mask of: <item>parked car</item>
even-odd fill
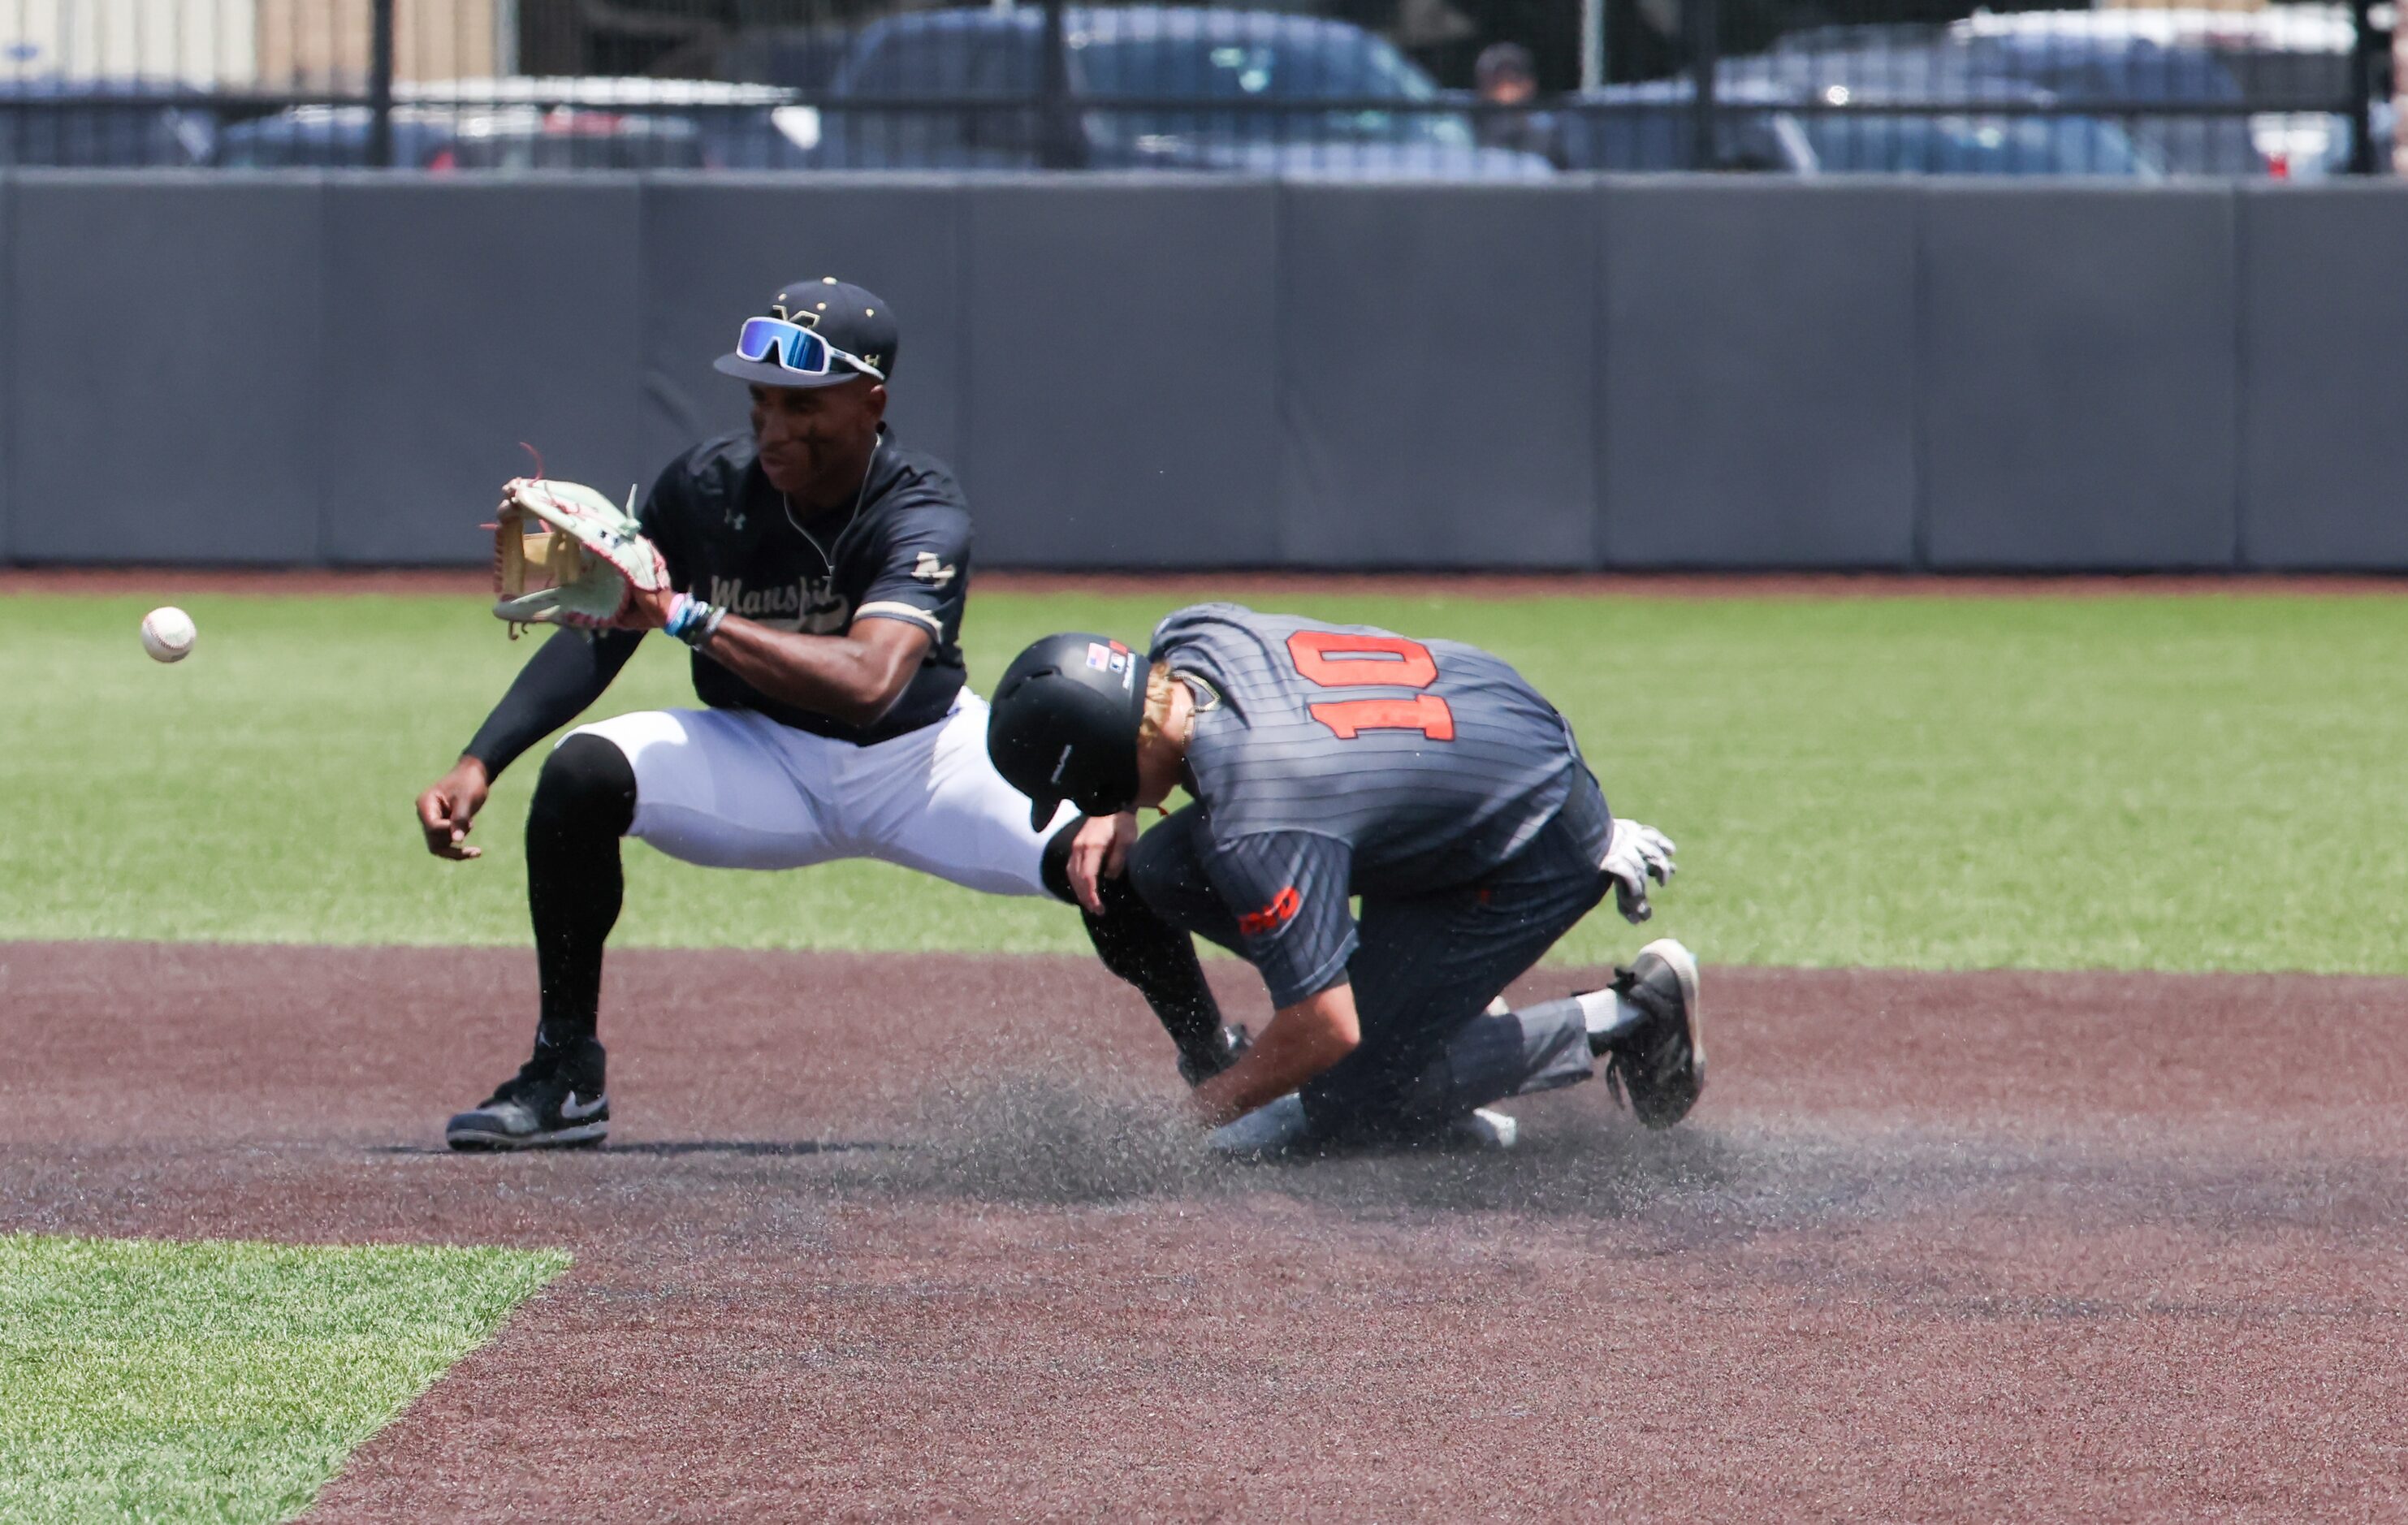
[[[2350,139],[2346,106],[2350,95],[2356,32],[2348,7],[2283,3],[2253,10],[2182,7],[1978,14],[1952,25],[1951,34],[1972,39],[2011,38],[2027,49],[2060,49],[2066,40],[2135,39],[2173,55],[2208,59],[2234,85],[2233,94],[2195,97],[2241,101],[2254,108],[2245,120],[2251,141],[2267,173],[2308,178],[2345,167]],[[2387,101],[2391,88],[2379,78],[2376,97]],[[2388,69],[2388,49],[2377,58],[2378,74]],[[2170,160],[2178,172],[2189,167]]]
[[[1982,10],[1947,27],[1951,38],[1971,41],[2010,38],[2030,45],[2144,43],[2172,58],[2193,53],[2211,57],[2250,103],[2340,106],[2347,99],[2356,31],[2347,7],[2329,5],[2280,4],[2249,10],[2200,7],[2142,7],[1995,13]]]
[[[2349,172],[2354,144],[2353,123],[2347,115],[2256,117],[2251,127],[2261,150],[2277,165],[2277,173],[2295,178],[2319,178]],[[2397,107],[2391,99],[2377,99],[2370,107],[2370,132],[2375,174],[2393,174]]]
[[[700,81],[609,78],[505,78],[430,82],[399,87],[391,119],[394,166],[438,171],[506,169],[696,169],[724,164],[715,146],[778,136],[777,120],[790,93],[772,88]],[[360,167],[368,164],[373,115],[366,107],[308,106],[229,126],[220,134],[215,163],[231,167]]]
[[[1865,64],[1894,70],[1917,65],[1942,72],[1977,71],[2025,81],[2117,119],[2165,169],[2178,175],[2315,174],[2321,171],[2337,135],[2344,155],[2352,34],[2346,12],[2331,6],[2281,6],[2256,12],[2142,8],[1978,14],[1945,26],[1822,27],[1793,33],[1776,42],[1771,56],[1809,59],[1832,78]]]
[[[208,163],[220,123],[217,104],[208,93],[180,82],[145,78],[67,79],[50,76],[0,76],[0,166],[98,167],[186,167]]]
[[[1567,167],[1612,172],[1646,172],[1697,168],[1814,176],[1840,174],[1920,174],[2012,176],[2091,175],[2152,180],[2158,172],[2116,124],[2091,117],[2032,114],[2030,107],[2049,103],[2045,94],[2002,81],[1967,82],[1963,109],[1950,112],[1884,111],[1888,97],[1869,87],[1812,92],[1783,79],[1749,76],[1743,67],[1718,80],[1715,136],[1711,154],[1699,157],[1694,150],[1694,92],[1684,78],[1608,88],[1569,98],[1558,115]]]
[[[680,48],[655,63],[647,72],[656,76],[770,85],[810,93],[826,89],[853,50],[854,33],[850,27],[829,24],[744,28]]]
[[[1448,107],[1429,77],[1385,41],[1345,21],[1268,12],[1184,7],[1073,7],[1065,12],[1060,72],[1066,108],[1051,122],[1037,99],[1045,76],[1043,19],[1037,7],[1010,10],[956,9],[898,14],[867,25],[823,106],[813,164],[836,168],[1011,170],[1048,167],[1202,169],[1272,174],[1324,173],[1356,178],[1528,178],[1552,173],[1543,158],[1478,146],[1467,115]]]
[[[701,136],[693,122],[675,116],[629,116],[571,108],[395,107],[392,120],[393,166],[435,171],[477,170],[701,168],[705,164]],[[373,113],[363,107],[301,107],[230,127],[222,135],[217,163],[225,167],[364,167],[369,165]]]
[[[710,167],[749,170],[810,168],[819,136],[819,114],[803,98],[824,93],[853,50],[853,30],[833,24],[745,28],[681,47],[656,62],[652,72],[695,82],[711,81],[776,88],[776,98],[752,97],[743,108],[696,110],[693,118],[702,135],[706,162]]]
[[[2166,49],[2145,39],[2026,35],[1968,36],[1953,32],[1927,48],[1839,51],[1798,47],[1792,38],[1768,55],[1729,64],[1816,89],[1859,89],[1869,81],[1899,99],[1918,95],[1927,102],[1949,102],[1969,78],[1994,78],[2045,91],[2055,100],[2114,120],[2159,169],[2177,175],[2262,176],[2269,167],[2255,143],[2237,83],[2215,57],[2197,49]],[[2185,104],[2210,108],[2185,112]]]

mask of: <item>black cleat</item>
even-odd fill
[[[1698,963],[1682,943],[1667,937],[1644,946],[1628,967],[1618,969],[1612,991],[1643,1016],[1640,1020],[1601,1036],[1609,1083],[1626,1100],[1640,1122],[1652,1129],[1666,1129],[1680,1121],[1697,1102],[1706,1079],[1701,1040]]]
[[[589,1037],[570,1045],[566,1053],[543,1048],[477,1108],[452,1116],[444,1131],[447,1144],[455,1150],[475,1151],[590,1147],[601,1144],[609,1132],[609,1110],[604,1089],[605,1051],[599,1041]]]
[[[1200,1056],[1182,1052],[1178,1062],[1178,1071],[1183,1081],[1192,1089],[1230,1068],[1251,1045],[1250,1031],[1241,1024],[1227,1024],[1220,1029],[1209,1053]]]

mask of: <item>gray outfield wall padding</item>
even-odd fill
[[[537,470],[522,441],[540,454],[546,474],[586,483],[616,500],[652,468],[638,449],[636,381],[639,358],[638,189],[633,179],[592,184],[569,177],[461,186],[358,175],[327,183],[325,365],[327,490],[323,553],[335,563],[411,563],[489,559],[492,540],[482,530],[506,479]]]
[[[848,178],[832,181],[790,178],[662,178],[647,185],[642,227],[642,458],[650,474],[701,438],[746,426],[744,384],[713,371],[712,360],[731,349],[742,317],[764,311],[784,282],[826,275],[859,283],[893,302],[903,336],[888,412],[899,441],[965,466],[961,410],[965,347],[961,196],[949,181]]]
[[[700,436],[743,426],[743,392],[710,364],[783,281],[821,272],[861,281],[894,301],[905,331],[891,413],[902,440],[952,461],[980,519],[982,565],[2163,568],[2408,567],[2408,517],[2394,506],[2408,451],[2391,404],[2408,304],[2392,255],[2408,235],[2408,188],[2053,185],[1583,177],[1527,186],[1383,185],[1174,178],[188,175],[0,171],[0,556],[25,562],[482,563],[498,485],[534,463],[618,495]]]
[[[2247,565],[2270,569],[2408,567],[2408,414],[2403,414],[2401,380],[2408,355],[2408,198],[2387,188],[2349,188],[2305,195],[2287,191],[2240,197],[2243,328],[2241,349],[2248,403],[2244,417],[2243,559]]]
[[[1203,182],[1173,197],[1141,184],[1058,179],[982,184],[968,192],[967,467],[982,556],[995,563],[1070,566],[1279,563],[1283,506],[1276,493],[1278,309],[1276,192],[1269,185]]]
[[[325,354],[319,327],[322,195],[314,181],[259,178],[202,180],[150,176],[95,178],[26,172],[15,180],[7,387],[13,397],[8,468],[17,502],[10,553],[29,562],[200,561],[305,563],[320,558],[322,368]]]
[[[1282,188],[1280,500],[1284,517],[1283,561],[1303,565],[1588,567],[1596,557],[1597,285],[1595,197],[1553,187],[1291,184]],[[1240,481],[1257,479],[1242,460],[1231,462]]]
[[[1923,305],[1917,368],[1922,381],[1923,474],[1928,563],[1939,568],[2141,569],[2230,566],[2237,542],[2238,379],[2233,192],[2219,189],[1971,188],[1935,184],[1921,196]]]
[[[1911,186],[1770,187],[1735,198],[1719,184],[1684,181],[1621,186],[1603,203],[1604,399],[1598,434],[1603,494],[1600,556],[1606,563],[1659,566],[1907,567],[1915,557],[1915,376],[1899,359],[1914,353],[1917,194]]]

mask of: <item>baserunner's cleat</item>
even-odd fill
[[[1652,1129],[1670,1128],[1687,1114],[1702,1091],[1706,1074],[1701,1036],[1698,967],[1693,954],[1679,941],[1667,938],[1646,944],[1627,967],[1619,969],[1611,991],[1619,999],[1615,1021],[1592,1031],[1592,1046],[1607,1059],[1608,1083],[1626,1099],[1638,1119]]]
[[[542,1048],[478,1107],[453,1116],[445,1127],[446,1143],[455,1150],[475,1151],[590,1147],[602,1143],[609,1132],[609,1105],[604,1087],[605,1057],[602,1044],[589,1037],[570,1045],[566,1052]]]

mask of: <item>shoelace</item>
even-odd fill
[[[1616,1105],[1627,1110],[1634,1110],[1621,1076],[1620,1055],[1616,1054],[1608,1060],[1604,1071],[1608,1090]]]

